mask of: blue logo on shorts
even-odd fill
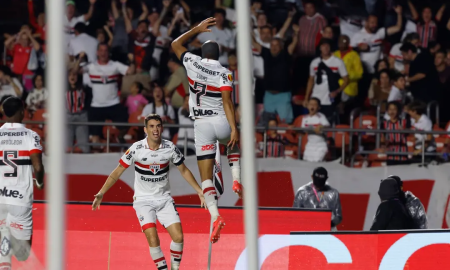
[[[144,219],[145,218],[141,215],[139,216],[139,220],[142,222]]]

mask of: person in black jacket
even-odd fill
[[[400,198],[400,189],[397,182],[394,178],[386,178],[380,183],[380,187],[378,193],[380,197],[381,202],[378,208],[371,227],[370,230],[398,230],[413,229],[414,225],[412,219]]]

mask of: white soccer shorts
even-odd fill
[[[31,238],[33,226],[32,215],[32,208],[27,207],[23,206],[11,205],[6,205],[4,204],[0,206],[0,228],[5,226],[9,228],[11,234],[15,239],[20,240],[30,240]]]
[[[323,161],[324,157],[325,157],[328,151],[326,142],[314,143],[312,143],[308,142],[305,147],[305,150],[303,155],[303,159],[304,161],[315,162],[319,162]]]
[[[156,227],[156,219],[166,228],[175,223],[179,223],[181,222],[177,211],[175,205],[173,198],[169,197],[170,198],[159,200],[150,200],[136,201],[133,203],[133,207],[135,210],[141,226],[142,232],[149,228]]]
[[[225,115],[221,116],[197,119],[195,120],[194,125],[195,143],[197,160],[211,159],[215,159],[216,149],[216,143],[218,140],[220,144],[225,144],[225,145],[229,142],[231,133],[231,128]]]

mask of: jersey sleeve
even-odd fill
[[[341,77],[343,77],[348,76],[348,72],[346,67],[344,63],[341,59],[337,58],[339,61],[338,67],[338,71]]]
[[[225,71],[227,72],[222,73],[220,78],[219,81],[219,85],[220,91],[232,91],[233,89],[233,79],[232,75],[230,71]]]
[[[122,75],[126,75],[127,72],[129,67],[128,66],[123,64],[119,62],[115,62],[116,67],[118,72],[122,74]]]
[[[30,150],[30,154],[42,153],[42,148],[40,136],[35,132],[33,131],[31,131],[31,137]]]
[[[320,124],[325,127],[331,126],[330,125],[330,124],[326,116],[324,115],[323,114],[321,118],[320,116]]]
[[[191,65],[193,60],[199,58],[201,58],[200,57],[191,53],[187,51],[181,55],[180,60],[183,64],[186,69],[189,69]]]
[[[175,144],[173,144],[172,147],[171,161],[174,165],[179,166],[183,163],[185,159],[184,156]]]
[[[127,168],[134,162],[135,150],[135,145],[133,144],[124,154],[119,161],[120,165],[121,165],[125,168]]]
[[[383,27],[381,28],[377,31],[377,37],[380,39],[385,39],[387,30],[387,29]]]

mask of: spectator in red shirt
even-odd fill
[[[152,56],[154,48],[155,43],[155,39],[152,33],[149,32],[149,24],[147,20],[142,20],[138,22],[137,28],[133,30],[131,21],[127,16],[126,12],[123,12],[127,32],[129,36],[129,60],[134,59],[135,64],[137,73],[147,72],[148,73],[151,67],[152,61]],[[132,58],[130,54],[134,55]]]
[[[34,75],[33,71],[28,69],[29,65],[30,55],[33,49],[37,52],[41,47],[39,43],[35,40],[30,31],[28,27],[23,27],[23,30],[16,35],[9,37],[5,42],[5,47],[13,51],[13,66],[12,70],[16,75],[21,76],[22,80],[24,86],[27,91],[31,91],[33,87],[32,79]]]
[[[435,20],[433,20],[433,15],[431,7],[427,6],[423,8],[422,13],[420,19],[418,13],[411,1],[408,1],[409,7],[414,20],[417,21],[417,31],[420,36],[421,40],[421,47],[426,48],[428,47],[430,42],[437,41],[437,37],[438,27],[437,22],[438,24],[441,20],[445,10],[445,4],[440,8],[435,17]]]
[[[29,22],[31,25],[35,30],[36,34],[33,36],[38,37],[42,40],[46,40],[46,22],[45,13],[42,12],[38,14],[37,19],[34,13],[33,4],[33,0],[28,0],[28,4]]]

